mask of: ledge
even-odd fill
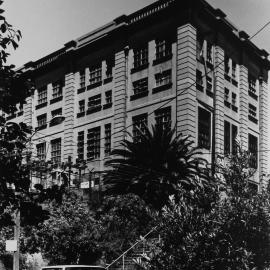
[[[153,88],[152,91],[153,94],[156,93],[166,90],[170,89],[172,87],[172,83],[168,83],[168,84]]]
[[[196,89],[200,91],[201,92],[203,92],[204,88],[203,85],[196,83]]]
[[[101,105],[91,108],[89,108],[86,113],[88,115],[96,112],[101,111],[102,107]]]
[[[12,115],[6,117],[6,119],[7,121],[12,119],[16,118],[16,114],[12,114]]]
[[[83,88],[79,88],[77,91],[77,95],[78,94],[85,92],[86,88],[87,87],[81,87]]]
[[[100,82],[97,82],[93,84],[91,84],[87,86],[87,90],[89,90],[97,87],[102,85],[102,81],[98,81]]]
[[[77,118],[79,118],[85,116],[85,112],[79,112],[81,113],[77,113]]]
[[[106,83],[112,82],[113,78],[112,75],[111,77],[107,77],[107,78],[103,80],[103,84],[108,84]]]
[[[238,83],[235,79],[231,78],[231,82],[234,86],[238,87]]]
[[[108,103],[103,105],[103,109],[107,109],[112,107],[112,103]]]
[[[213,98],[214,94],[211,90],[206,90],[206,94],[210,97]]]
[[[35,128],[35,131],[43,130],[47,128],[47,124],[40,126]]]
[[[39,109],[47,106],[47,102],[44,103],[36,105],[35,109],[38,110]]]
[[[254,117],[250,115],[248,115],[248,119],[252,122],[256,124],[258,124],[258,120]]]
[[[224,101],[224,105],[229,108],[231,108],[231,103],[225,100]]]
[[[234,106],[236,105],[231,105],[232,110],[237,113],[238,111],[238,107]]]
[[[224,73],[224,77],[227,81],[231,82],[231,78],[228,74]]]
[[[146,64],[139,66],[135,68],[135,67],[131,69],[131,74],[133,74],[134,73],[145,69],[148,68],[149,64],[150,63],[146,63]]]
[[[148,96],[149,91],[143,91],[143,92],[136,94],[130,96],[130,100],[132,101],[140,98]]]
[[[167,61],[172,59],[172,53],[169,54],[159,58],[157,58],[154,60],[153,61],[153,66]]]
[[[248,92],[249,96],[256,100],[258,100],[258,96],[253,92],[250,90]]]
[[[53,104],[63,100],[63,96],[58,96],[60,97],[55,98],[51,100],[50,99],[50,104]]]

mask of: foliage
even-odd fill
[[[96,223],[85,202],[74,193],[67,193],[61,205],[52,202],[48,207],[51,217],[38,227],[34,228],[25,228],[26,238],[24,245],[23,250],[32,253],[41,251],[44,256],[52,264],[90,264],[96,261],[99,256],[99,250],[95,240],[99,237],[99,233],[97,229]]]
[[[206,161],[199,157],[199,150],[191,147],[193,143],[188,137],[184,137],[180,134],[175,136],[175,129],[171,130],[167,128],[163,128],[158,125],[152,128],[152,132],[145,127],[145,133],[141,132],[140,141],[133,141],[125,140],[122,144],[122,148],[113,150],[112,153],[114,157],[106,162],[106,165],[111,168],[107,173],[104,180],[107,194],[122,194],[133,193],[141,197],[146,203],[151,205],[157,209],[161,209],[168,201],[169,196],[173,194],[177,197],[177,191],[180,185],[189,190],[194,188],[199,184],[204,184],[207,180],[207,171],[205,168]]]
[[[212,193],[219,193],[218,191],[222,186],[222,192],[219,196],[213,196],[210,203],[213,207],[206,209],[198,206],[197,199],[193,200],[192,197],[206,197],[202,200],[207,200],[208,196],[201,191],[196,190],[190,194],[189,199],[184,190],[181,191],[182,199],[176,202],[172,197],[169,205],[164,208],[162,214],[162,221],[160,225],[160,230],[161,240],[153,250],[149,257],[145,258],[140,265],[145,269],[240,269],[264,269],[269,266],[270,260],[270,244],[269,193],[264,191],[260,194],[254,194],[249,187],[249,177],[252,173],[248,168],[249,154],[239,149],[238,153],[224,160],[224,162],[218,164],[218,180]]]
[[[106,261],[110,262],[125,251],[137,241],[139,237],[148,233],[157,221],[157,217],[154,211],[151,211],[147,206],[144,201],[134,194],[128,194],[112,197],[106,197],[96,214],[96,219],[98,220],[100,227],[100,237],[98,240],[100,248],[105,254]]]
[[[132,194],[114,197],[106,197],[98,209],[93,212],[87,207],[87,202],[83,200],[77,195],[71,192],[66,194],[63,199],[62,204],[51,203],[48,209],[51,217],[38,227],[24,227],[25,236],[22,245],[22,251],[30,253],[41,252],[44,258],[48,260],[50,264],[89,264],[110,262],[134,243],[140,236],[145,234],[152,227],[155,214],[150,211],[145,204],[139,197]]]

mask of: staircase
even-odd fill
[[[135,262],[135,260],[137,260],[141,258],[145,255],[149,253],[150,253],[150,247],[149,243],[153,244],[153,243],[158,241],[159,240],[155,238],[151,238],[147,240],[146,241],[146,237],[150,235],[152,232],[156,230],[156,228],[154,228],[139,240],[115,260],[109,265],[105,268],[111,270],[136,270],[141,269]]]

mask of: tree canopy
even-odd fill
[[[145,127],[144,132],[141,131],[140,137],[138,141],[123,140],[122,148],[112,150],[113,158],[109,159],[106,163],[109,169],[106,174],[104,180],[105,188],[107,194],[122,194],[133,193],[141,197],[146,203],[150,203],[155,209],[161,209],[168,201],[169,196],[174,194],[176,197],[179,186],[189,190],[193,189],[198,185],[205,185],[208,181],[208,170],[206,170],[206,161],[199,156],[200,152],[198,148],[192,147],[193,143],[190,138],[175,134],[175,129],[171,130],[158,125],[152,127],[152,130]]]

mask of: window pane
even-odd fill
[[[211,145],[211,113],[199,107],[198,126],[198,146],[202,148],[209,149],[210,149]]]

